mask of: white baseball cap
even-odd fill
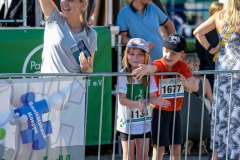
[[[127,44],[127,48],[138,48],[143,50],[147,52],[148,54],[149,52],[148,43],[144,40],[140,38],[132,38],[132,40],[131,38]]]

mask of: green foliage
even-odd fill
[[[186,54],[191,53],[192,53],[196,52],[195,41],[193,40],[187,40],[187,46],[185,54],[186,52]]]

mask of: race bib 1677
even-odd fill
[[[161,79],[161,81],[159,81],[159,85],[161,88],[161,93],[163,97],[163,98],[168,99],[183,97],[184,97],[184,86],[182,84],[180,79],[179,78],[175,79],[177,78],[169,78],[165,79]]]

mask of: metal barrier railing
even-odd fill
[[[99,119],[94,119],[95,122],[99,122],[99,129],[95,128],[98,133],[98,156],[97,160],[101,158],[101,145],[103,144],[102,140],[103,132],[104,108],[104,101],[106,101],[104,94],[105,94],[104,85],[105,87],[105,78],[109,77],[112,78],[120,76],[131,76],[131,73],[117,73],[97,73],[85,74],[81,73],[79,74],[75,73],[63,74],[50,74],[31,73],[27,74],[13,73],[6,73],[0,74],[0,87],[6,85],[2,80],[6,80],[7,79],[9,83],[14,83],[15,79],[21,78],[28,79],[39,79],[48,77],[52,78],[57,77],[87,77],[87,79],[93,77],[101,77],[101,95],[100,102],[98,107],[100,108],[100,113],[93,113],[95,114],[99,114]],[[205,85],[206,75],[210,74],[214,74],[216,80],[215,87],[216,95],[218,95],[219,90],[219,77],[223,75],[230,75],[230,91],[229,89],[230,95],[228,105],[231,106],[232,101],[232,97],[233,81],[240,77],[240,73],[239,69],[234,71],[195,71],[193,75],[203,75],[203,86]],[[122,155],[116,155],[116,145],[119,144],[119,140],[117,140],[116,122],[117,118],[117,114],[118,102],[116,104],[114,119],[114,125],[112,145],[112,160],[117,158]],[[201,104],[201,120],[199,121],[200,133],[199,142],[201,145],[204,132],[205,132],[204,127],[204,103],[202,100]],[[189,138],[189,123],[191,122],[189,119],[190,115],[191,101],[191,95],[192,94],[188,93],[187,108],[188,108],[187,113],[186,136],[185,141],[187,142]],[[230,128],[231,114],[231,107],[229,107],[228,131],[227,136],[226,160],[228,159],[228,152],[230,132],[229,133]],[[89,97],[88,94],[89,83],[85,83],[86,85],[86,106],[95,97]],[[212,135],[214,135],[212,141],[213,139],[212,146],[214,151],[215,149],[216,122],[214,122],[213,131]],[[167,72],[165,73],[156,73],[151,75],[157,75],[161,76],[168,75],[176,75],[179,73],[171,72]],[[90,108],[86,107],[86,116],[84,121],[85,135],[86,134],[87,116],[89,109]],[[85,148],[86,144],[84,141],[83,148],[83,157],[85,160]],[[202,159],[201,151],[201,147],[199,147],[199,152],[198,159]],[[189,159],[189,155],[185,151],[185,159]],[[200,96],[203,98],[205,97],[204,90],[204,86],[203,89],[203,95]],[[216,117],[216,110],[212,116]],[[118,95],[116,95],[116,102],[118,101]],[[45,158],[51,153],[46,153]],[[186,151],[188,150],[188,146],[186,144]],[[63,150],[61,148],[61,155],[62,153]],[[2,91],[0,88],[0,95]],[[112,114],[111,112],[107,114]],[[86,140],[86,135],[84,137]],[[115,91],[118,93],[118,90]],[[131,124],[131,118],[130,121]],[[145,140],[145,135],[144,138]],[[173,145],[173,140],[172,143]],[[144,152],[143,155],[144,157]]]

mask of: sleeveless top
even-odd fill
[[[219,80],[217,84],[216,74],[215,77],[215,81],[213,93],[212,117],[211,126],[211,132],[212,142],[215,141],[215,148],[218,153],[218,157],[222,158],[226,156],[226,152],[227,144],[229,141],[228,159],[236,159],[240,157],[240,140],[240,97],[240,74],[234,73],[231,79],[231,74],[223,73],[225,74],[219,74]],[[215,67],[216,70],[240,70],[240,34],[234,30],[229,37],[222,46],[217,57]],[[229,29],[229,24],[225,23],[223,33],[219,36],[223,36],[225,32]],[[216,136],[214,140],[214,128],[216,131]],[[228,125],[230,122],[230,128],[228,132]],[[232,80],[232,91],[230,91],[231,85]],[[216,118],[214,117],[216,113]],[[230,118],[228,117],[230,113]],[[229,114],[229,110],[231,111]]]

